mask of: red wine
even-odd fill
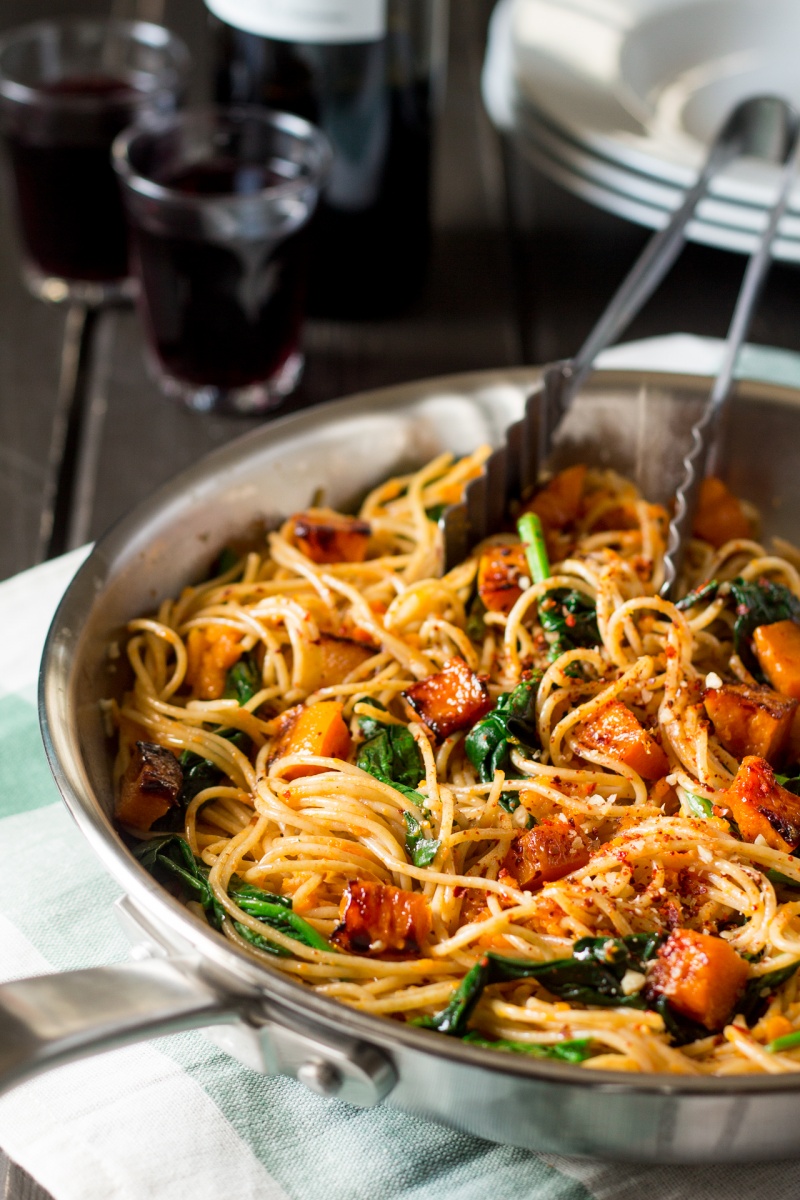
[[[257,103],[293,111],[319,125],[332,143],[334,162],[313,226],[309,309],[317,314],[349,317],[383,315],[398,311],[414,299],[424,283],[429,253],[432,116],[429,72],[418,65],[423,20],[394,20],[364,31],[364,40],[330,41],[324,30],[311,30],[318,40],[292,40],[286,35],[313,18],[281,17],[285,25],[274,38],[234,25],[238,10],[235,0],[207,0],[211,9],[226,19],[213,21],[216,44],[215,94],[220,101]],[[317,13],[333,8],[339,22],[366,8],[330,1],[313,7]],[[426,0],[414,0],[399,7],[420,14],[435,6]]]
[[[146,299],[144,319],[155,350],[168,375],[188,383],[234,389],[273,378],[297,348],[303,310],[305,265],[308,239],[307,226],[277,244],[239,242],[236,247],[194,238],[155,232],[136,224],[133,229],[133,245]],[[195,163],[155,177],[161,184],[191,196],[251,195],[286,178],[273,167],[221,158]]]
[[[110,161],[110,146],[116,134],[130,122],[143,95],[125,80],[101,76],[65,79],[36,89],[54,102],[45,101],[6,137],[17,195],[20,225],[29,256],[45,274],[76,280],[99,281],[122,279],[128,274],[126,229],[117,182]],[[56,101],[64,97],[63,109]]]

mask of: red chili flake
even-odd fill
[[[453,894],[454,898],[460,898],[464,893],[466,889],[463,885],[456,885],[453,890]]]
[[[570,613],[565,616],[565,623],[569,628],[573,628],[577,623],[576,619],[574,615]]]

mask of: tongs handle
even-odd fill
[[[786,163],[794,154],[798,133],[798,116],[794,109],[780,97],[760,96],[744,100],[732,111],[715,138],[698,178],[664,228],[653,235],[578,352],[569,364],[569,394],[573,396],[592,368],[599,353],[615,341],[654,293],[677,259],[686,242],[686,228],[716,174],[736,158],[746,155]],[[770,223],[752,257],[760,257],[765,241],[772,241],[776,221]],[[779,218],[787,202],[781,190]],[[757,297],[757,290],[752,296],[753,303]],[[767,251],[765,266],[770,259]]]
[[[528,485],[535,482],[551,451],[554,435],[600,352],[616,340],[657,288],[678,257],[686,241],[685,229],[708,190],[714,176],[732,160],[745,155],[787,164],[779,196],[751,260],[758,263],[752,276],[749,267],[743,283],[735,317],[729,333],[730,357],[734,358],[746,331],[770,257],[770,248],[778,221],[786,207],[798,135],[798,115],[782,97],[760,96],[746,99],[733,110],[715,138],[699,177],[667,224],[651,238],[575,357],[546,368],[538,411],[535,462],[531,462],[523,482]]]
[[[523,418],[508,428],[505,444],[488,458],[484,472],[467,486],[463,501],[448,508],[442,518],[446,570],[462,560],[470,547],[501,527],[508,502],[535,485],[549,456],[556,430],[600,351],[616,339],[663,280],[685,244],[685,229],[715,175],[732,160],[745,154],[785,164],[777,201],[769,212],[767,226],[747,267],[730,327],[723,364],[704,413],[692,431],[692,447],[683,462],[684,476],[669,536],[665,567],[664,595],[670,593],[678,573],[685,531],[690,527],[700,479],[709,462],[709,440],[719,429],[722,409],[729,392],[734,365],[771,258],[771,246],[780,219],[788,203],[800,131],[800,119],[794,109],[782,98],[763,96],[744,101],[734,109],[717,136],[697,180],[665,228],[652,237],[574,359],[552,364],[543,371],[541,387],[528,398]]]
[[[721,366],[702,414],[692,427],[690,447],[682,461],[683,476],[676,492],[675,505],[669,528],[664,565],[664,581],[660,593],[666,598],[673,597],[682,566],[687,539],[690,534],[702,482],[718,453],[723,418],[732,389],[733,375],[739,351],[745,338],[772,259],[772,246],[779,223],[787,207],[796,173],[798,145],[800,141],[800,120],[797,113],[788,103],[781,101],[785,120],[784,166],[777,198],[770,211],[768,222],[747,265],[727,335]]]

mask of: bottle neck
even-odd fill
[[[325,44],[337,44],[375,41],[385,36],[387,28],[387,0],[314,0],[313,5],[298,4],[297,0],[205,0],[206,5],[212,14],[230,26],[245,32],[280,41]]]

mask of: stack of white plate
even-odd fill
[[[492,19],[483,78],[484,101],[495,125],[515,134],[522,148],[540,170],[583,199],[644,226],[661,227],[695,178],[713,136],[732,107],[743,97],[759,94],[781,95],[800,106],[800,0],[500,0]],[[742,252],[750,251],[776,191],[778,167],[745,158],[720,173],[687,232],[693,240]],[[800,262],[800,188],[798,184],[774,248],[776,257]]]

